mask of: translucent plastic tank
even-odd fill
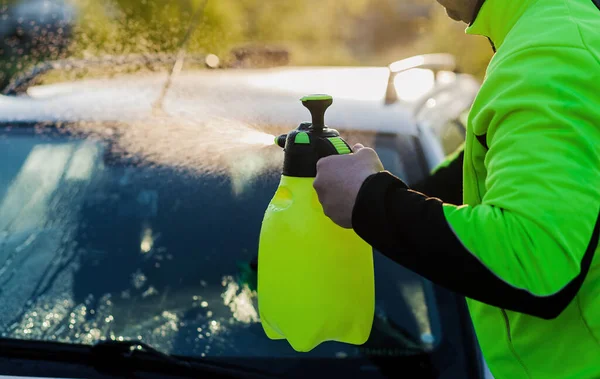
[[[373,321],[375,297],[372,248],[352,230],[339,227],[324,214],[312,184],[316,175],[316,162],[323,156],[352,153],[349,147],[336,130],[327,128],[323,122],[325,110],[332,102],[331,96],[315,95],[301,99],[313,115],[313,123],[302,123],[298,129],[277,139],[277,143],[285,149],[284,169],[279,186],[265,213],[260,236],[258,270],[258,297],[261,322],[268,337],[272,339],[286,339],[296,351],[307,352],[326,341],[335,341],[358,345],[365,343],[369,337]]]

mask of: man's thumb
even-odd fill
[[[356,153],[360,150],[364,148],[364,145],[363,145],[359,143],[358,143],[354,145],[352,149],[354,154],[355,153]]]

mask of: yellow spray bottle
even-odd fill
[[[279,186],[265,213],[260,234],[258,262],[258,303],[261,322],[266,335],[271,339],[286,339],[295,351],[307,352],[326,341],[335,341],[357,345],[365,344],[370,334],[374,315],[374,276],[372,248],[352,230],[343,229],[332,222],[324,213],[313,186],[317,161],[325,156],[351,153],[350,147],[339,135],[338,131],[327,127],[324,123],[324,113],[334,100],[329,95],[311,95],[301,99],[303,105],[308,108],[312,116],[312,123],[301,123],[297,129],[276,138],[276,143],[285,150],[283,171]]]

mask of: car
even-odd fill
[[[375,251],[376,312],[370,339],[361,347],[329,341],[306,353],[297,353],[284,341],[268,340],[261,327],[257,309],[256,260],[261,220],[279,182],[283,153],[273,142],[273,136],[293,130],[310,116],[299,100],[305,94],[326,93],[335,98],[324,119],[350,143],[361,142],[376,149],[387,169],[410,184],[421,180],[464,140],[464,118],[481,84],[473,77],[458,71],[451,55],[435,54],[408,58],[384,67],[286,67],[185,70],[174,76],[161,73],[122,74],[111,78],[90,78],[44,85],[33,85],[37,70],[0,95],[0,283],[0,331],[0,372],[36,377],[98,377],[121,375],[184,377],[209,374],[224,377],[355,377],[484,378],[486,369],[463,298],[422,278]]]

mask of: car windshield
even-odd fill
[[[204,165],[202,170],[191,171],[177,166],[148,164],[115,152],[110,142],[59,133],[40,133],[26,127],[0,129],[0,259],[1,303],[0,322],[3,337],[89,344],[102,340],[140,340],[169,353],[199,357],[300,357],[285,341],[272,341],[266,338],[258,318],[256,284],[256,259],[261,220],[278,183],[282,152],[274,145],[242,153],[230,166]],[[431,285],[420,277],[376,254],[377,315],[371,338],[363,347],[327,342],[304,356],[336,358],[355,357],[370,354],[379,355],[414,354],[437,346],[442,337],[438,310]],[[354,138],[371,140],[389,170],[410,180],[413,170],[407,170],[400,153],[394,148],[396,136],[363,134]]]

